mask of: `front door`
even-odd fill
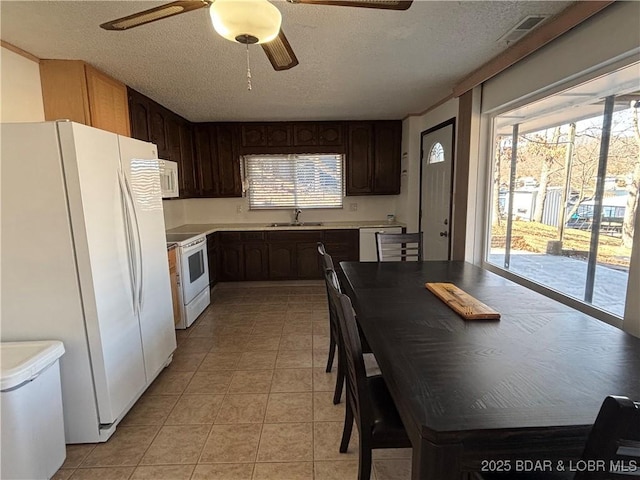
[[[424,251],[423,260],[450,260],[451,230],[452,192],[453,151],[455,131],[455,118],[445,122],[423,132],[421,140],[421,176],[420,199],[420,216],[419,223],[420,229],[423,233]]]

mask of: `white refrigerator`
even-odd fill
[[[0,334],[2,341],[42,340],[62,340],[67,353],[60,361],[66,443],[105,442],[113,433],[118,423],[152,381],[171,360],[176,345],[158,164],[156,147],[152,144],[66,121],[1,125],[1,176],[2,266]]]

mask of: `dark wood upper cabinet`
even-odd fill
[[[217,179],[218,185],[217,192],[220,197],[242,197],[242,188],[240,172],[240,155],[238,145],[237,125],[231,124],[217,124],[215,127],[216,147],[215,152],[216,157],[214,162],[218,173]]]
[[[400,194],[401,132],[401,121],[374,121],[372,122],[353,122],[348,125],[348,143],[346,163],[347,167],[346,191],[348,195],[367,195]]]
[[[138,139],[155,143],[158,148],[158,154],[159,158],[177,162],[180,198],[186,198],[197,196],[196,186],[196,172],[194,160],[193,133],[193,128],[191,123],[151,99],[128,87],[129,108],[132,137]]]
[[[242,188],[240,172],[240,158],[238,142],[237,128],[235,124],[226,124],[204,123],[195,125],[196,169],[198,171],[199,187],[198,195],[202,197],[216,198],[221,197],[242,197]]]
[[[217,166],[213,160],[215,155],[215,128],[208,124],[196,124],[194,130],[195,156],[196,171],[198,172],[198,196],[203,197],[214,197],[218,196]],[[212,129],[214,136],[212,145]]]
[[[315,123],[301,122],[293,124],[293,142],[294,146],[314,146],[318,144],[318,125]]]
[[[241,127],[241,135],[242,147],[263,147],[267,146],[267,132],[266,125],[260,124],[243,124]]]
[[[373,124],[370,122],[351,122],[348,128],[348,145],[346,162],[347,168],[346,189],[347,195],[364,195],[371,194],[373,189],[373,148],[374,144],[373,139]]]
[[[401,147],[401,123],[397,121],[381,121],[374,124],[374,168],[373,193],[378,194],[400,194],[400,189]]]
[[[151,104],[149,121],[150,129],[150,141],[157,146],[159,158],[168,159],[168,146],[166,136],[166,129],[165,113],[158,103],[155,105]]]
[[[166,142],[166,150],[167,156],[162,158],[180,163],[181,159],[181,148],[180,125],[183,123],[179,117],[171,115],[168,115],[165,121],[166,130],[165,134]]]
[[[178,164],[178,178],[181,198],[189,198],[197,195],[196,170],[194,154],[193,137],[193,129],[190,123],[185,121],[180,123],[179,127],[180,147],[180,160]]]
[[[318,145],[327,146],[342,146],[344,141],[343,138],[343,125],[338,123],[322,123],[317,124],[318,134]]]
[[[146,97],[131,89],[128,89],[129,107],[131,134],[132,138],[134,138],[145,141],[150,141],[149,130],[149,114],[150,100]]]
[[[279,123],[275,124],[271,124],[266,126],[267,136],[267,146],[272,147],[288,147],[292,145],[292,125],[288,123]]]

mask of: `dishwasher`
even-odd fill
[[[360,228],[359,232],[360,262],[371,261],[377,261],[377,251],[375,234],[378,232],[383,233],[402,233],[402,227],[398,226],[394,227]]]

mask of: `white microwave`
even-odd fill
[[[162,195],[162,198],[175,198],[179,196],[178,177],[178,167],[177,162],[165,160],[159,160],[160,179]]]

